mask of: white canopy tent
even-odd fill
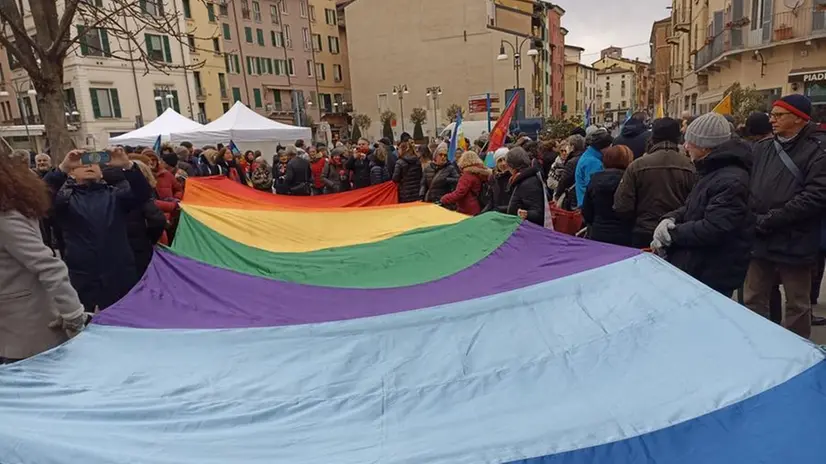
[[[227,144],[231,140],[238,146],[241,151],[252,150],[261,150],[270,160],[278,143],[285,145],[300,139],[311,141],[312,133],[310,128],[293,126],[274,121],[255,112],[239,101],[234,106],[220,118],[200,128],[187,131],[178,131],[171,133],[171,141],[176,142],[188,141],[197,146],[221,143]]]
[[[128,133],[115,137],[109,139],[110,144],[138,146],[152,146],[160,134],[161,140],[165,142],[170,140],[170,133],[176,132],[196,130],[204,126],[178,113],[173,108],[169,108],[158,117],[144,126]]]

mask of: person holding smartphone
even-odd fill
[[[56,186],[53,204],[56,224],[62,229],[65,245],[65,259],[72,285],[77,291],[81,302],[87,312],[105,309],[125,295],[139,279],[127,233],[127,217],[133,209],[140,208],[151,198],[151,188],[139,169],[128,157],[122,148],[114,148],[103,152],[90,152],[75,150],[68,153],[57,171],[47,176],[45,180],[49,185]],[[103,180],[102,167],[121,169],[125,180],[115,185],[109,185]]]

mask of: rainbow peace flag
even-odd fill
[[[653,255],[567,236],[497,213],[469,218],[429,204],[392,204],[396,188],[391,184],[335,195],[302,198],[261,195],[225,179],[188,179],[180,226],[173,248],[158,250],[146,275],[127,297],[99,315],[84,333],[63,346],[0,370],[0,462],[17,464],[72,463],[421,463],[628,464],[637,463],[702,464],[822,462],[820,435],[826,426],[826,366],[822,350],[718,294]]]

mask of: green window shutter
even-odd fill
[[[86,31],[84,26],[78,24],[77,30],[81,52],[82,55],[84,56],[88,55],[89,51],[88,44],[86,37]]]
[[[230,56],[227,54],[224,55],[225,63],[225,68],[227,73],[229,73],[231,72],[230,63]]]
[[[102,0],[95,0],[95,6],[100,7],[104,6]]]
[[[255,88],[254,90],[253,88],[255,108],[261,108],[262,106],[262,99],[261,90],[257,88]]]
[[[214,22],[216,17],[215,16],[214,6],[212,3],[208,3],[207,5],[208,19],[209,22]]]
[[[266,61],[267,69],[267,73],[269,74],[273,74],[273,65],[272,60],[268,59]]]
[[[122,116],[121,110],[119,102],[118,93],[117,89],[109,89],[113,110],[114,116],[117,118],[121,118]]]
[[[146,0],[140,0],[139,5],[140,3],[140,8],[141,12],[145,14],[147,10],[146,7]]]
[[[273,92],[274,102],[276,105],[280,105],[282,103],[281,96],[281,91],[279,90],[274,90]]]
[[[246,59],[247,74],[250,75],[252,75],[252,61],[251,57],[247,56]]]
[[[245,38],[246,42],[251,43],[253,43],[252,27],[245,27]]]
[[[98,100],[97,89],[93,88],[90,88],[91,101],[93,112],[94,118],[97,119],[101,118],[99,101]]]
[[[235,73],[238,74],[241,72],[240,59],[238,55],[233,55],[234,59],[235,69]]]
[[[172,61],[171,49],[170,44],[169,37],[167,36],[162,36],[164,51],[165,62],[171,63]]]
[[[232,89],[233,101],[236,102],[241,101],[241,93],[240,88],[236,87],[233,87]]]
[[[147,55],[150,55],[152,51],[151,44],[151,39],[150,41],[151,34],[146,33],[144,38],[145,40],[146,51]]]
[[[191,8],[190,1],[188,0],[183,0],[182,5],[183,7],[184,17],[188,19],[192,17],[191,12]]]
[[[162,98],[160,99],[162,100],[155,100],[156,110],[157,116],[159,117],[163,112],[164,111],[163,106],[163,102]],[[154,90],[154,97],[161,97],[161,93],[158,89]]]
[[[108,57],[111,56],[111,52],[110,47],[108,36],[108,31],[105,29],[99,29],[100,33],[102,46],[104,55]]]
[[[173,108],[176,112],[180,113],[180,108],[179,103],[178,94],[177,90],[172,90],[173,100]]]
[[[272,46],[276,47],[276,35],[275,31],[271,31],[271,38]]]
[[[260,46],[264,46],[265,44],[263,30],[261,29],[257,29],[256,32],[257,37],[257,41]]]
[[[223,30],[223,35],[225,40],[231,40],[231,32],[230,25],[226,23],[222,24]]]

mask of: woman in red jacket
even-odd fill
[[[175,178],[174,174],[162,166],[156,153],[152,150],[147,149],[141,153],[149,159],[149,166],[155,178],[156,183],[155,188],[155,204],[164,214],[167,220],[167,236],[162,239],[161,243],[168,244],[172,241],[179,214],[179,202],[183,196],[183,188],[179,181]]]
[[[462,173],[458,182],[457,188],[452,192],[441,197],[441,204],[456,204],[458,212],[468,215],[476,215],[480,213],[482,208],[479,201],[479,196],[481,192],[483,184],[487,182],[491,174],[491,170],[487,169],[477,153],[470,151],[465,151],[458,164]]]

